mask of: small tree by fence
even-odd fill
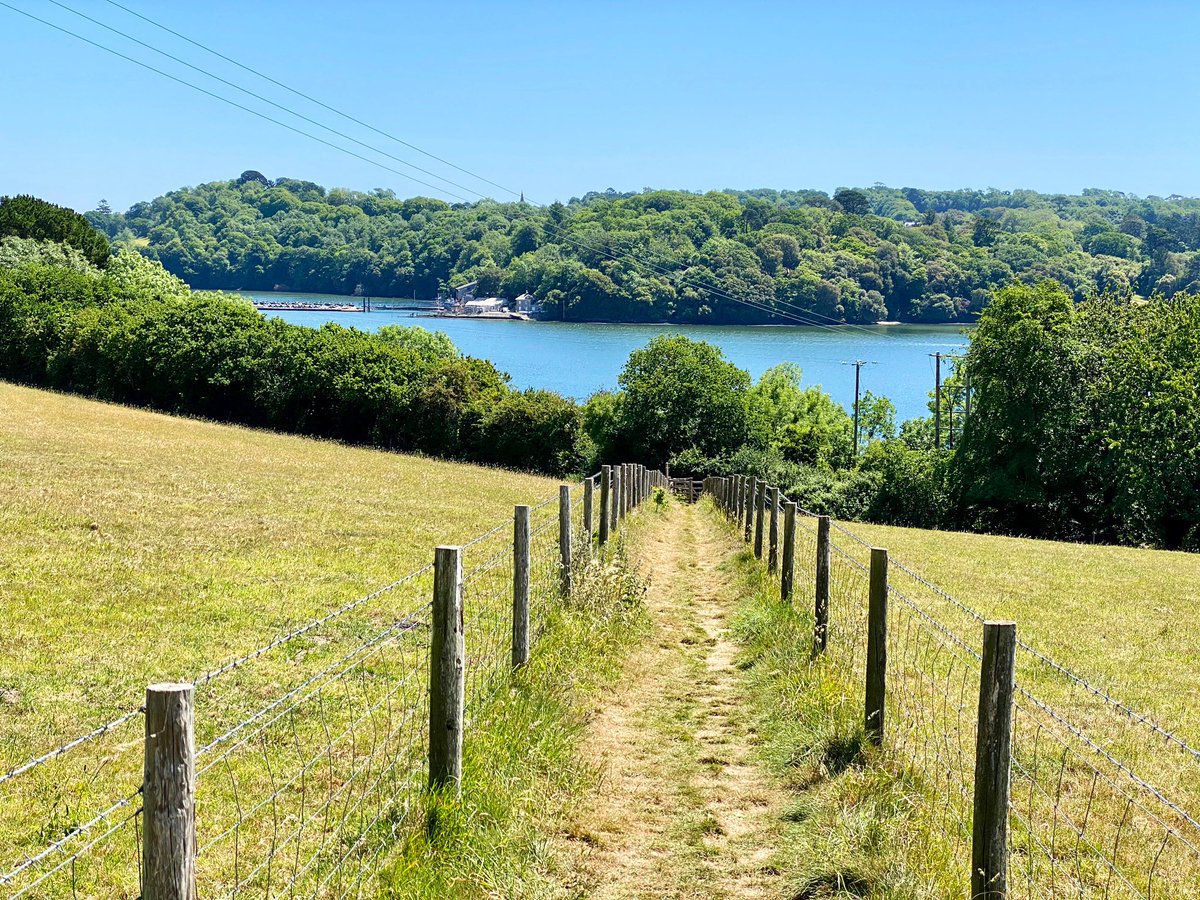
[[[606,553],[621,524],[656,488],[671,489],[665,475],[636,465],[606,467],[577,490],[565,484],[554,499],[515,508],[513,518],[460,546],[436,547],[433,563],[186,683],[150,686],[145,705],[0,775],[0,826],[17,840],[0,850],[0,898],[139,897],[148,900],[275,896],[373,896],[378,861],[407,829],[420,828],[421,795],[427,788],[455,793],[461,788],[463,743],[488,722],[489,700],[530,657],[552,611],[574,590],[576,574],[593,555]],[[57,810],[36,808],[38,797],[58,798],[95,779],[96,766],[112,770],[107,799],[92,813],[55,826]]]
[[[923,786],[931,802],[913,810],[911,819],[942,833],[965,896],[973,898],[1135,898],[1200,897],[1200,824],[1181,796],[1200,799],[1200,750],[1019,638],[1015,622],[991,622],[908,567],[826,518],[795,507],[794,527],[787,524],[794,504],[772,487],[745,476],[705,479],[702,486],[758,559],[781,510],[784,518],[778,582],[781,601],[808,606],[813,617],[813,664],[834,667],[862,686],[864,736]],[[931,866],[945,864],[930,846],[914,845],[912,853]],[[773,544],[768,538],[767,572],[772,574]]]

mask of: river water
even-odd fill
[[[862,369],[862,389],[889,397],[897,408],[897,421],[927,415],[928,393],[934,389],[934,353],[952,354],[966,347],[967,337],[961,328],[911,325],[821,328],[800,326],[756,327],[570,323],[421,317],[406,311],[376,311],[369,313],[335,313],[291,310],[265,312],[295,324],[314,327],[330,321],[372,332],[387,323],[444,331],[464,354],[489,360],[511,377],[514,388],[545,388],[581,401],[599,390],[616,388],[618,375],[632,350],[643,346],[657,334],[680,334],[719,346],[729,360],[756,377],[780,362],[794,362],[803,367],[805,385],[819,385],[848,409],[854,404],[854,359],[867,360]],[[348,302],[348,298],[254,293],[253,298],[273,301]],[[949,374],[949,364],[943,361],[943,375]]]

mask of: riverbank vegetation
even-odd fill
[[[117,213],[103,205],[87,217],[114,240],[135,247],[196,288],[272,290],[428,298],[465,283],[478,282],[478,295],[534,293],[548,317],[572,320],[702,323],[872,322],[889,319],[916,322],[970,322],[1000,285],[1055,279],[1078,300],[1097,290],[1167,295],[1200,289],[1200,199],[1141,197],[1091,189],[1080,195],[1049,195],[1028,191],[931,191],[881,186],[837,191],[832,197],[822,191],[602,192],[543,207],[487,200],[452,205],[430,198],[399,199],[389,190],[358,192],[248,171],[239,178],[180,189]]]
[[[330,324],[314,330],[264,318],[238,297],[193,291],[157,263],[120,243],[99,267],[75,243],[48,241],[42,218],[68,237],[79,232],[59,208],[18,197],[21,214],[0,238],[0,375],[11,380],[166,411],[381,447],[559,475],[592,471],[603,462],[633,460],[694,475],[746,473],[769,479],[814,512],[884,523],[1192,549],[1200,549],[1200,295],[1181,292],[1144,299],[1129,292],[1092,293],[1082,301],[1058,282],[1013,283],[995,292],[942,395],[943,439],[956,419],[955,447],[943,450],[930,418],[898,423],[889,400],[868,393],[860,404],[857,446],[851,415],[817,388],[807,387],[797,366],[777,365],[755,382],[712,346],[680,337],[658,337],[631,355],[613,392],[597,393],[582,406],[548,391],[515,392],[490,362],[463,357],[445,336],[391,326],[374,335]],[[969,377],[973,406],[964,422]]]

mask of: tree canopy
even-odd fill
[[[429,298],[468,281],[512,298],[528,290],[543,302],[546,316],[576,320],[711,323],[873,322],[885,319],[919,322],[973,321],[995,290],[1014,281],[1030,285],[1053,278],[1076,300],[1104,290],[1145,295],[1200,291],[1200,199],[1140,198],[1098,189],[1078,195],[1049,195],[1026,191],[930,191],[882,186],[841,189],[832,197],[821,191],[600,192],[543,207],[487,200],[452,205],[422,196],[402,200],[389,190],[353,191],[249,171],[237,179],[185,188],[117,213],[94,210],[88,218],[117,242],[130,243],[196,288],[300,291]]]
[[[72,210],[26,195],[19,195],[12,197],[0,197],[0,238],[11,236],[38,241],[56,242],[79,250],[91,265],[101,268],[107,267],[110,252],[109,244],[104,234],[94,228],[86,217]]]

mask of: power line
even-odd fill
[[[743,305],[772,317],[787,319],[803,325],[833,330],[851,329],[876,337],[887,337],[889,333],[873,331],[858,324],[841,321],[786,301],[774,300],[773,304],[736,296],[710,284],[694,280],[624,250],[621,257],[603,248],[592,247],[575,239],[552,222],[545,225],[563,240],[578,248],[601,254],[615,261],[622,262],[622,256],[655,272],[672,281],[703,289],[713,296]],[[436,191],[465,202],[471,202],[466,197],[436,186],[229,99],[11,5],[0,0],[2,6],[148,70],[284,128]],[[343,133],[129,35],[55,0],[49,0],[55,5],[124,38],[340,137],[483,199],[484,195]],[[234,60],[111,0],[106,1],[126,12],[302,97],[403,145],[510,193],[515,192],[386,133]],[[817,319],[823,319],[832,324],[824,324]]]
[[[295,117],[364,148],[372,151],[454,187],[469,193],[475,193],[472,189],[437,174],[372,145],[359,140],[353,137],[226,79],[126,33],[69,6],[59,0],[47,0],[52,4],[128,40],[184,66]]]
[[[442,158],[323,102],[308,94],[298,90],[166,26],[113,0],[105,0],[110,4],[139,19],[281,88],[343,118],[451,168],[468,175],[514,196],[518,196],[518,192],[495,182]]]
[[[258,77],[341,117],[438,162],[443,164],[492,186],[513,196],[518,196],[518,192],[512,189],[462,167],[378,128],[328,104],[310,95],[240,62],[198,41],[164,25],[113,0],[105,0],[111,5],[151,25]],[[818,325],[818,322],[808,320],[813,318],[822,319],[840,328],[852,328],[875,337],[890,337],[886,331],[882,333],[867,330],[863,326],[847,322],[825,315],[814,310],[808,310],[788,302],[775,300],[776,305],[782,305],[798,312],[800,316],[809,317],[808,319],[798,319],[794,316],[784,316],[808,325]],[[416,169],[476,195],[480,197],[484,196],[469,188],[443,178],[418,167],[411,166]],[[746,303],[744,299],[716,291],[709,285],[697,285],[693,282],[684,282],[703,287],[707,290],[732,301]],[[626,256],[643,265],[652,266],[655,265],[627,251]],[[775,313],[776,307],[767,307],[763,304],[759,304],[756,308],[760,310]],[[667,278],[679,278],[683,276],[673,275],[665,270],[660,270]],[[550,223],[550,228],[561,235],[561,230],[556,226]],[[386,156],[391,155],[372,147],[370,148]],[[322,125],[320,126],[341,135],[341,133]],[[390,157],[408,165],[412,165],[395,157]],[[226,84],[231,84],[206,72]],[[354,142],[364,146],[370,146],[358,141]],[[271,103],[278,108],[283,108],[277,104]],[[287,110],[295,115],[299,115],[293,111]],[[302,116],[307,121],[314,121]],[[58,0],[50,0],[56,4]],[[259,96],[247,91],[253,96]]]
[[[386,138],[517,197],[516,191],[457,165],[365,122],[211,48],[113,0],[105,0],[111,5],[252,74]],[[705,283],[686,280],[683,275],[674,273],[626,250],[627,258],[657,271],[665,277],[703,288],[719,297],[743,304],[760,311],[790,319],[805,325],[820,326],[816,319],[823,319],[841,328],[853,328],[878,338],[886,334],[867,330],[862,326],[844,321],[776,299],[774,305],[733,296]],[[479,192],[415,166],[378,148],[356,140],[294,111],[266,99],[235,84],[177,58],[80,13],[76,13],[112,31],[259,99],[345,138],[482,198]],[[603,253],[618,262],[620,258],[606,251],[577,242],[551,222],[546,224],[563,239],[580,248]],[[779,311],[780,306],[796,311],[798,316]],[[49,1],[74,12],[56,0]]]
[[[9,4],[0,0],[1,6],[97,48],[208,96],[327,146],[350,155],[441,193],[469,202],[466,198],[430,184],[403,172],[286,123],[157,68],[151,65]]]

